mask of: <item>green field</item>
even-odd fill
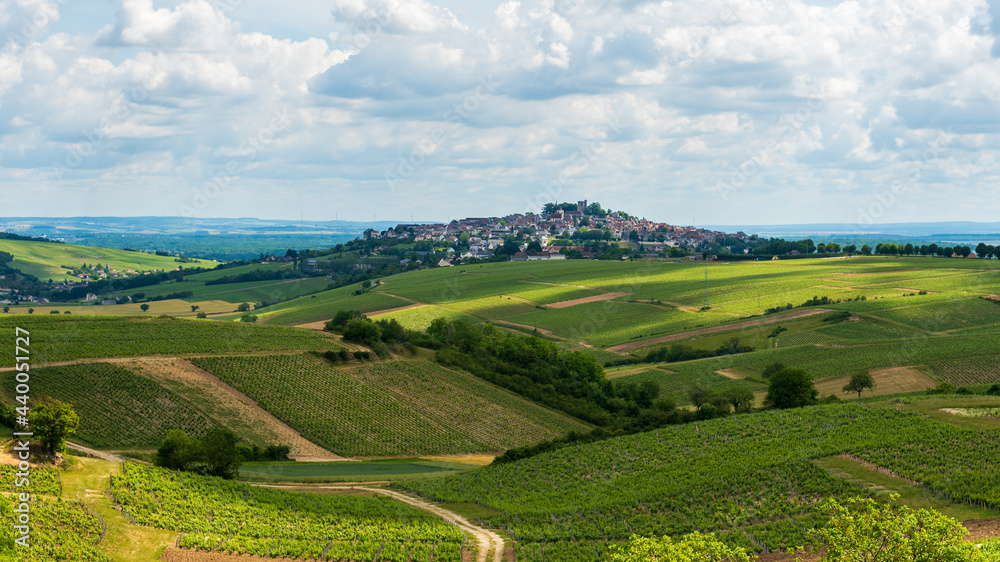
[[[173,256],[158,256],[146,253],[54,243],[8,240],[0,240],[0,251],[11,253],[15,260],[9,265],[41,280],[62,281],[75,278],[69,277],[67,268],[79,268],[85,263],[89,265],[109,265],[111,269],[123,272],[128,269],[139,271],[169,271],[179,268],[215,267],[216,263],[211,261],[197,260],[186,263],[179,263]]]
[[[584,424],[547,410],[468,375],[450,371],[434,364],[420,361],[400,361],[348,367],[335,367],[322,360],[306,355],[284,356],[212,357],[191,360],[199,367],[208,371],[249,396],[264,408],[314,442],[340,455],[365,457],[457,453],[489,452],[532,443],[574,430],[586,429]]]
[[[247,463],[241,466],[240,478],[244,480],[263,482],[355,482],[415,479],[442,476],[470,470],[478,467],[472,465],[450,462],[424,460],[419,458],[353,462],[289,462]]]
[[[269,324],[291,326],[329,320],[340,310],[356,310],[365,314],[373,312],[406,306],[411,302],[378,292],[368,292],[361,295],[354,295],[356,287],[352,285],[313,295],[300,297],[294,300],[263,308],[254,312],[260,316],[260,322]]]
[[[217,426],[214,421],[192,407],[187,399],[123,367],[105,363],[91,363],[76,365],[33,369],[32,390],[39,395],[48,396],[71,403],[80,417],[80,425],[74,438],[87,445],[99,448],[150,447],[159,445],[170,429],[182,429],[190,435],[199,436],[207,430]],[[2,402],[7,405],[15,405],[13,393],[16,384],[13,370],[0,373]]]
[[[916,414],[852,405],[841,405],[780,412],[766,412],[675,427],[563,449],[513,463],[488,467],[470,474],[401,484],[434,500],[451,503],[477,503],[495,512],[482,518],[483,523],[505,530],[518,541],[518,560],[541,560],[542,548],[546,560],[600,561],[605,548],[636,533],[645,536],[678,535],[695,531],[716,532],[725,542],[755,551],[807,544],[806,529],[821,523],[815,503],[819,498],[864,495],[870,492],[813,464],[810,460],[847,453],[911,479],[918,479],[938,494],[1000,508],[1000,483],[988,460],[1000,454],[1000,440],[983,438],[978,431],[930,420]],[[996,511],[979,507],[973,512],[980,517],[996,516]]]
[[[381,551],[384,560],[426,559],[431,556],[443,562],[458,562],[464,537],[461,531],[436,517],[394,500],[377,496],[308,494],[276,490],[206,477],[126,464],[122,475],[112,478],[111,493],[116,503],[139,524],[182,532],[178,546],[199,550],[293,558],[318,559],[324,553],[332,560],[353,560],[372,559]]]
[[[7,315],[0,317],[0,330],[14,332],[15,326],[29,331],[32,343],[30,348],[33,362],[53,362],[87,358],[102,358],[204,353],[242,353],[266,351],[311,350],[321,351],[340,349],[330,337],[309,331],[244,323],[227,323],[169,318],[147,318],[132,317]],[[2,355],[1,367],[12,367],[15,350],[9,347]]]

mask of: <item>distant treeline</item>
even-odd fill
[[[183,282],[184,276],[204,270],[200,269],[192,269],[145,274],[121,279],[108,279],[91,282],[86,286],[77,286],[69,290],[53,291],[47,296],[51,301],[64,302],[85,298],[88,293],[101,294],[156,285],[164,281]]]
[[[54,240],[43,237],[34,237],[26,236],[4,231],[5,232],[0,232],[0,239],[23,241],[43,242],[54,243],[63,243],[62,241]]]

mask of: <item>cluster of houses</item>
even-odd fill
[[[522,252],[514,255],[511,260],[518,261],[553,259],[565,259],[566,255],[559,252],[566,246],[549,246],[550,242],[582,230],[607,230],[612,240],[631,240],[645,253],[656,254],[674,248],[695,248],[704,243],[725,235],[748,238],[743,232],[733,235],[717,231],[672,225],[629,216],[620,212],[612,212],[602,216],[586,213],[587,200],[577,202],[577,211],[558,209],[551,213],[535,214],[513,214],[502,217],[476,217],[454,220],[447,224],[400,224],[394,228],[380,232],[371,228],[364,232],[364,239],[383,239],[404,238],[413,235],[416,242],[425,241],[457,244],[463,233],[469,234],[468,250],[460,254],[461,258],[489,258],[509,235],[530,231],[529,239],[540,243],[543,251],[536,256]],[[583,247],[568,247],[582,251]]]

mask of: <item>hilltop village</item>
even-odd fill
[[[512,214],[501,217],[473,217],[454,220],[449,223],[419,224],[399,224],[394,228],[379,232],[373,229],[365,230],[364,240],[412,238],[416,242],[447,243],[468,248],[459,257],[486,259],[494,256],[513,236],[521,239],[517,252],[508,252],[511,260],[564,259],[575,251],[580,253],[576,257],[595,257],[593,242],[615,243],[623,241],[634,243],[640,252],[655,255],[674,251],[674,258],[689,254],[682,249],[698,248],[721,239],[728,239],[746,242],[751,237],[742,232],[734,234],[692,227],[677,226],[636,217],[624,212],[603,209],[599,203],[583,200],[576,203],[547,204],[541,213]]]

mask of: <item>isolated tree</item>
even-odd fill
[[[196,317],[199,319],[206,319],[207,317],[207,313],[203,311],[202,312],[198,312]]]
[[[200,307],[201,306],[195,305],[191,305],[191,310],[192,312],[196,312]]]
[[[237,311],[240,312],[245,312],[249,311],[251,307],[249,303],[244,302],[239,305],[238,306]]]
[[[753,392],[749,387],[743,386],[734,386],[725,392],[725,397],[728,401],[733,406],[734,412],[740,413],[750,411],[753,407],[755,398]]]
[[[66,438],[74,434],[79,424],[79,417],[73,409],[71,404],[63,402],[50,398],[45,398],[33,406],[28,415],[29,427],[41,444],[43,452],[52,455],[65,451]]]
[[[34,309],[33,308],[29,308],[28,310],[28,314],[32,314],[34,313]]]
[[[256,323],[259,319],[257,315],[247,312],[240,317],[240,322],[247,323]]]
[[[4,306],[3,308],[3,312],[5,313],[9,313],[10,307],[8,306]]]
[[[170,430],[163,442],[157,450],[153,465],[174,470],[187,470],[200,459],[202,453],[201,444],[195,439],[189,436],[183,430]]]
[[[689,562],[749,562],[755,559],[742,548],[729,547],[720,541],[712,534],[705,535],[695,532],[674,540],[667,535],[660,538],[650,538],[633,535],[628,544],[613,547],[609,560],[613,562],[648,562],[652,561]]]
[[[858,497],[847,500],[843,506],[831,497],[822,504],[822,509],[830,518],[827,524],[814,532],[825,546],[827,551],[821,562],[885,561],[938,562],[987,562],[988,558],[972,543],[963,540],[968,531],[958,521],[933,510],[924,509],[914,510],[898,503],[899,494],[892,494],[888,505],[871,499]]]
[[[814,385],[811,377],[805,370],[797,368],[786,368],[770,376],[768,391],[765,401],[765,405],[776,408],[792,408],[815,404],[817,400],[818,392]]]
[[[844,392],[858,392],[858,398],[861,398],[862,392],[867,389],[874,389],[876,385],[874,378],[869,372],[859,372],[852,375],[849,382],[842,388]]]
[[[140,305],[140,309],[144,312],[148,311],[150,307],[150,305],[145,303]]]
[[[202,437],[202,459],[205,464],[205,470],[209,475],[232,479],[237,476],[242,459],[237,447],[238,439],[232,432],[221,429],[214,429],[209,431]]]
[[[872,251],[872,247],[867,244],[864,244],[860,249],[860,253],[863,255],[871,255]]]

